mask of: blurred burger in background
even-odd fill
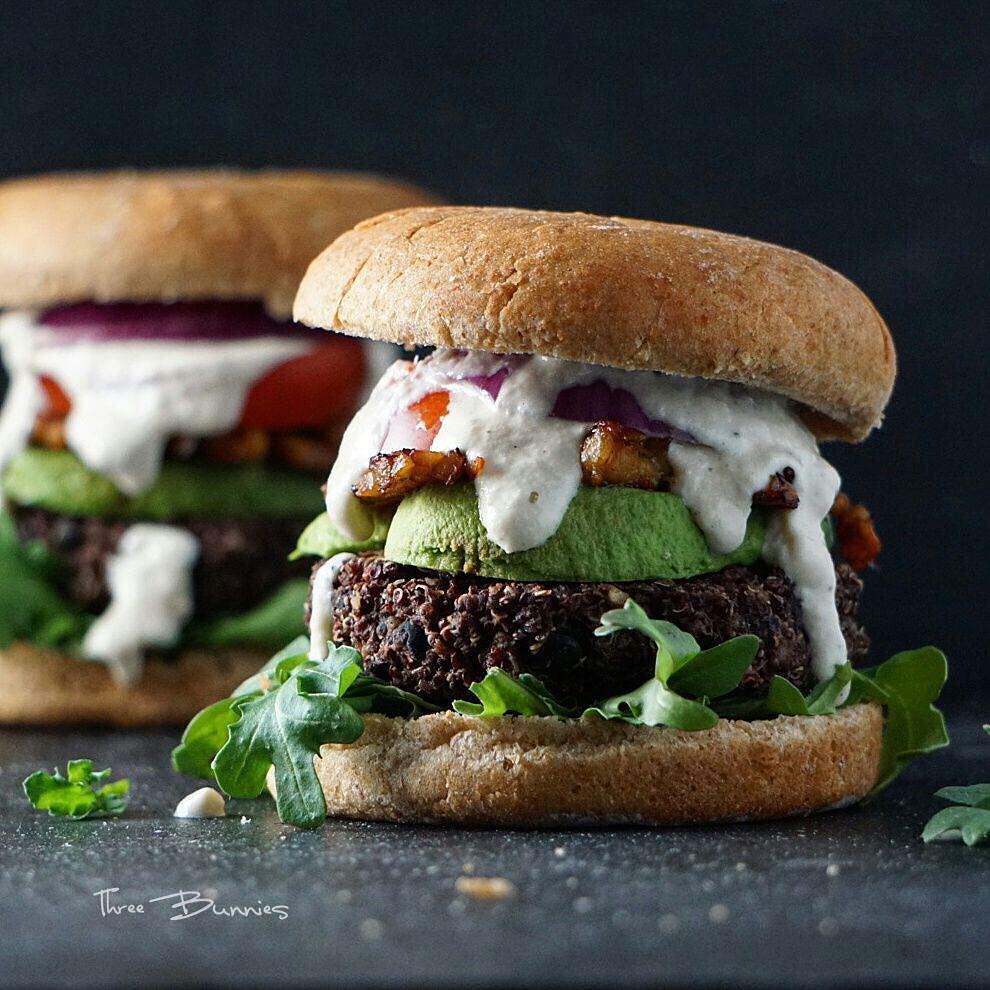
[[[301,626],[309,565],[288,560],[300,528],[321,506],[313,476],[326,475],[341,431],[363,393],[368,363],[360,342],[294,327],[290,315],[294,292],[309,261],[331,240],[366,216],[430,200],[410,185],[368,175],[293,171],[174,171],[39,176],[0,184],[0,342],[9,380],[0,420],[0,723],[141,725],[179,721],[234,688]]]

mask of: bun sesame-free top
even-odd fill
[[[527,353],[629,369],[655,370],[753,385],[801,402],[819,438],[863,439],[878,422],[893,386],[897,363],[889,331],[869,299],[849,280],[804,254],[751,239],[688,226],[627,219],[515,209],[444,206],[404,209],[367,220],[334,241],[310,266],[295,302],[295,319],[309,325],[392,342],[507,353]]]

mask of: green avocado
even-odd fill
[[[406,497],[400,504],[388,530],[383,556],[400,563],[446,572],[466,572],[505,580],[615,582],[655,579],[679,579],[723,569],[731,564],[751,564],[759,557],[764,537],[764,514],[758,510],[751,514],[743,543],[730,554],[714,555],[679,496],[622,487],[580,488],[556,533],[542,546],[510,555],[488,540],[478,514],[478,502],[472,484],[450,488],[428,487]]]
[[[28,448],[8,465],[0,484],[4,496],[17,505],[38,507],[62,514],[156,521],[167,521],[189,517],[238,519],[257,518],[305,518],[320,510],[322,500],[316,483],[306,474],[259,465],[224,465],[166,462],[153,487],[132,498],[121,493],[110,480],[86,467],[71,452]]]
[[[328,558],[342,552],[359,553],[372,550],[380,550],[384,547],[389,526],[389,515],[379,513],[375,515],[373,532],[369,538],[363,541],[356,541],[345,536],[331,523],[327,514],[323,513],[312,521],[300,535],[295,549],[288,559],[295,560],[304,556],[312,556]]]

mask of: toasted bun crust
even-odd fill
[[[331,815],[358,819],[493,826],[607,825],[628,823],[657,825],[776,817],[806,813],[852,802],[868,792],[878,777],[883,719],[879,707],[861,704],[829,716],[785,717],[760,722],[720,721],[713,730],[693,733],[590,720],[564,722],[549,718],[471,718],[447,712],[412,720],[368,716],[363,736],[352,745],[322,747],[316,767]]]
[[[0,652],[0,725],[66,726],[73,725],[106,725],[121,728],[135,728],[164,725],[182,725],[204,707],[230,694],[240,683],[257,672],[267,658],[267,653],[247,650],[188,650],[173,660],[147,658],[141,679],[133,686],[118,685],[104,665],[81,660],[28,643],[16,643]]]
[[[207,299],[264,301],[274,316],[288,317],[298,282],[311,259],[332,239],[365,218],[385,210],[439,201],[411,185],[372,175],[343,172],[202,170],[198,171],[120,172],[46,175],[0,182],[0,308],[36,308],[89,300],[100,302],[163,302]]]
[[[844,277],[801,253],[750,239],[692,227],[628,219],[498,208],[434,207],[402,210],[368,220],[342,236],[312,262],[295,299],[295,319],[309,325],[382,340],[509,353],[534,353],[590,363],[661,371],[755,385],[786,395],[808,407],[810,424],[820,437],[863,438],[878,421],[892,389],[897,362],[888,328],[866,296]]]

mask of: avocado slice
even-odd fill
[[[89,469],[72,452],[27,448],[8,465],[0,485],[4,496],[17,505],[38,507],[68,515],[106,517],[166,522],[187,517],[243,519],[248,518],[306,518],[319,511],[322,501],[315,481],[305,474],[258,464],[234,465],[170,462],[165,463],[153,487],[134,497],[123,495],[109,479]]]
[[[451,488],[427,487],[403,499],[395,513],[384,546],[384,557],[400,563],[446,572],[466,572],[505,580],[615,582],[656,579],[679,579],[723,569],[731,564],[751,564],[759,557],[764,538],[765,516],[761,510],[752,511],[743,543],[730,554],[713,554],[683,501],[676,495],[622,487],[580,488],[556,533],[542,546],[509,555],[487,538],[478,514],[478,504],[473,485],[467,484]]]

